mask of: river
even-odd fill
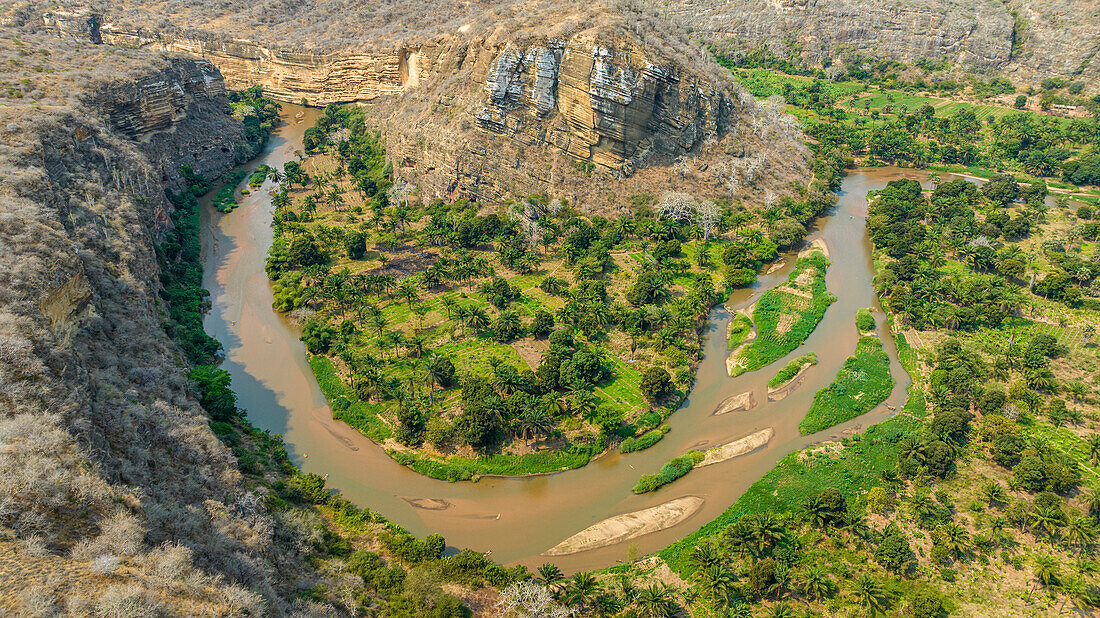
[[[718,516],[786,454],[810,444],[857,432],[891,414],[887,406],[901,407],[909,380],[899,363],[880,310],[875,311],[897,385],[887,402],[869,413],[816,435],[800,436],[797,428],[816,391],[830,382],[856,345],[855,313],[859,307],[875,306],[869,241],[864,231],[867,192],[901,177],[925,178],[922,172],[894,168],[858,169],[844,179],[837,206],[808,236],[823,239],[832,255],[826,285],[838,298],[805,344],[770,367],[734,378],[725,375],[725,329],[731,312],[752,303],[762,291],[783,281],[794,265],[792,256],[760,278],[753,288],[740,290],[711,314],[695,387],[683,405],[669,420],[671,431],[650,450],[623,456],[611,452],[579,470],[531,478],[486,478],[476,483],[449,483],[424,477],[394,462],[379,447],[347,425],[334,421],[311,372],[297,329],[271,309],[272,290],[263,268],[266,253],[272,241],[270,182],[246,197],[231,215],[218,214],[203,200],[202,219],[204,286],[211,291],[212,308],[205,320],[206,330],[226,346],[224,368],[231,373],[239,401],[254,425],[284,436],[293,461],[305,471],[327,475],[328,483],[355,503],[373,509],[418,535],[442,533],[450,546],[488,551],[497,562],[537,565],[550,560],[540,554],[584,528],[613,515],[635,511],[689,495],[704,499],[700,509],[680,524],[631,541],[552,559],[566,572],[605,567],[627,559],[632,544],[641,555],[657,551]],[[770,426],[776,433],[767,447],[732,460],[702,468],[651,494],[636,496],[630,490],[640,475],[656,472],[666,461],[687,451],[722,444]],[[262,156],[248,165],[250,169],[264,163],[281,168],[301,147],[302,131],[311,126],[319,111],[284,104],[285,122],[276,128]],[[815,351],[819,360],[796,390],[780,402],[767,402],[766,382],[781,365],[807,351]],[[724,398],[752,390],[758,405],[748,411],[715,416],[711,413]]]

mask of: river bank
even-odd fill
[[[213,308],[206,320],[207,330],[226,345],[226,369],[232,374],[241,404],[256,425],[285,436],[292,459],[306,471],[328,475],[329,483],[354,502],[377,511],[418,535],[442,533],[453,546],[492,551],[496,560],[536,565],[548,560],[543,553],[579,531],[611,516],[644,510],[690,494],[704,501],[693,514],[667,527],[631,540],[642,554],[655,551],[711,521],[788,452],[859,429],[890,414],[885,406],[817,435],[801,437],[796,429],[816,390],[833,377],[855,345],[857,334],[849,327],[858,307],[874,305],[869,248],[863,230],[867,191],[914,172],[881,168],[848,175],[833,215],[825,217],[809,237],[833,249],[825,283],[840,297],[805,343],[772,366],[812,350],[818,353],[820,368],[807,377],[805,385],[780,402],[767,402],[734,414],[711,416],[722,401],[739,393],[754,393],[756,401],[766,400],[768,370],[750,372],[733,379],[726,376],[726,324],[731,316],[724,307],[711,312],[703,356],[691,394],[669,421],[672,430],[652,448],[625,457],[613,451],[581,469],[534,478],[485,478],[477,483],[453,484],[426,478],[398,464],[362,434],[334,420],[309,366],[296,328],[271,310],[272,292],[262,266],[271,240],[270,181],[242,199],[236,211],[225,216],[203,210],[203,253]],[[652,469],[680,453],[718,446],[769,427],[776,432],[767,446],[731,460],[703,468],[652,494],[637,496],[629,491],[641,470]],[[287,105],[284,124],[276,129],[266,152],[254,164],[282,165],[300,148],[301,134],[318,112]],[[627,558],[627,542],[616,543],[554,559],[566,571],[604,567]],[[733,311],[748,306],[765,290],[780,284],[794,267],[789,255],[784,267],[761,276],[755,287],[736,291],[725,305]],[[908,380],[897,361],[891,337],[885,337],[897,386],[886,404],[900,407]]]

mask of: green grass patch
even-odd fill
[[[762,368],[794,350],[806,340],[820,322],[829,306],[836,300],[826,289],[825,276],[828,261],[822,253],[815,252],[806,257],[799,259],[784,285],[769,290],[763,294],[754,309],[752,319],[757,328],[757,337],[739,352],[733,375]],[[785,291],[784,287],[810,292],[813,298],[808,298]],[[790,321],[789,326],[785,332],[780,332],[779,325],[784,320]],[[809,276],[809,281],[803,284],[797,282]]]
[[[421,474],[434,478],[453,482],[471,480],[478,476],[492,475],[515,476],[550,473],[583,467],[603,449],[604,444],[598,441],[591,445],[571,445],[566,449],[517,455],[504,453],[475,458],[453,456],[442,460],[410,453],[391,450],[387,451],[393,459]]]
[[[749,317],[740,313],[735,313],[728,328],[728,349],[733,350],[740,346],[748,337],[752,333],[753,323]]]
[[[815,353],[811,352],[807,354],[792,360],[777,373],[768,383],[768,387],[773,389],[785,384],[795,377],[804,365],[817,365],[817,358]]]
[[[847,497],[857,496],[882,483],[881,473],[897,467],[896,443],[905,437],[919,432],[928,407],[922,391],[916,386],[910,388],[909,398],[902,413],[868,428],[864,433],[845,440],[846,448],[839,451],[820,450],[811,455],[806,451],[797,451],[789,454],[716,519],[659,552],[660,557],[674,570],[686,576],[688,559],[694,547],[707,539],[719,536],[723,529],[746,515],[767,512],[779,513],[799,510],[808,498],[818,495],[825,487],[834,487]]]
[[[244,169],[236,168],[227,173],[225,178],[225,182],[217,191],[213,199],[212,204],[219,212],[228,213],[237,207],[238,203],[235,198],[235,190],[247,174]]]
[[[829,386],[818,391],[806,416],[799,425],[801,435],[808,435],[823,430],[867,412],[889,397],[894,383],[889,366],[889,356],[883,349],[881,341],[875,336],[863,336],[859,340],[855,354],[847,359],[834,380]]]
[[[659,442],[667,431],[667,426],[663,426],[649,431],[638,437],[627,437],[620,445],[620,452],[626,454],[647,449]]]
[[[705,455],[698,451],[691,451],[686,454],[672,460],[665,464],[656,475],[645,475],[641,477],[633,489],[633,493],[638,494],[653,492],[662,486],[670,483],[682,477],[692,470],[695,465],[702,461]]]
[[[316,355],[310,357],[309,361],[319,385],[329,403],[334,419],[342,421],[353,427],[377,443],[381,443],[391,437],[393,431],[379,416],[381,406],[360,400],[352,389],[346,385],[336,372],[335,368],[330,360],[323,356]]]

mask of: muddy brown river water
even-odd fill
[[[304,471],[327,475],[328,484],[357,504],[373,509],[418,535],[441,533],[451,546],[490,551],[497,562],[536,565],[549,560],[542,553],[595,522],[689,496],[703,499],[694,514],[670,528],[598,549],[553,558],[565,572],[604,567],[626,560],[632,544],[642,554],[657,551],[716,517],[788,453],[811,444],[856,432],[886,417],[903,404],[909,379],[898,362],[893,342],[882,328],[882,312],[875,310],[896,383],[890,399],[869,413],[816,435],[800,436],[797,428],[818,389],[828,384],[856,345],[855,313],[859,307],[875,306],[869,242],[864,231],[867,192],[900,177],[925,178],[922,172],[892,168],[856,170],[845,177],[836,210],[821,219],[808,240],[823,239],[832,255],[826,286],[838,298],[805,344],[767,368],[731,379],[725,372],[725,330],[730,312],[753,303],[762,291],[783,281],[794,264],[793,255],[750,289],[739,290],[710,316],[702,361],[690,396],[669,421],[671,431],[653,448],[629,455],[607,454],[579,470],[532,478],[485,478],[476,483],[449,483],[422,476],[392,461],[381,448],[348,426],[334,420],[307,362],[297,329],[271,309],[272,291],[264,270],[264,258],[272,241],[270,183],[246,197],[232,214],[220,215],[204,199],[202,235],[205,286],[211,291],[212,308],[205,321],[207,331],[226,346],[225,367],[232,375],[240,403],[256,426],[284,435],[291,457]],[[775,431],[767,446],[737,458],[700,468],[654,493],[637,497],[630,491],[640,475],[656,472],[666,461],[688,450],[720,445],[769,427]],[[320,112],[284,104],[285,122],[275,131],[262,157],[248,165],[250,170],[262,163],[280,167],[301,148],[301,136]],[[787,360],[814,350],[820,362],[807,372],[801,385],[780,401],[768,402],[766,382]],[[723,399],[752,390],[757,405],[750,410],[712,415]]]

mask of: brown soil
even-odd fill
[[[686,520],[704,504],[704,499],[696,496],[686,496],[649,508],[608,518],[597,523],[568,538],[544,553],[547,556],[560,556],[603,547],[669,528]]]
[[[740,394],[729,397],[723,401],[715,410],[711,415],[721,415],[733,412],[743,411],[747,411],[755,407],[756,402],[752,392],[748,391]]]

